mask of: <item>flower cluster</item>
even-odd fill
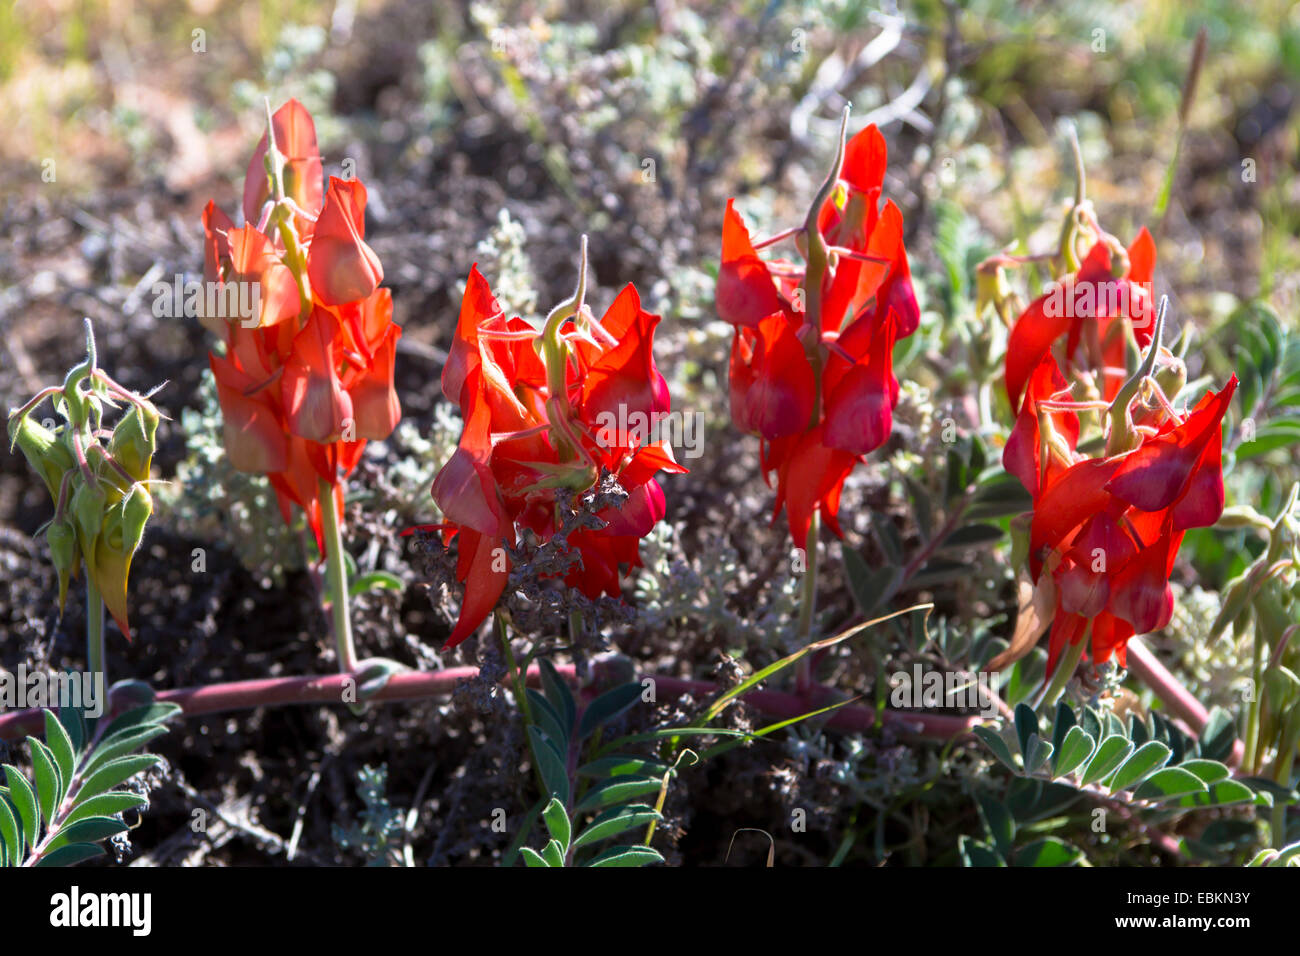
[[[912,287],[900,212],[891,200],[879,207],[887,156],[884,138],[872,125],[845,142],[843,129],[835,164],[801,226],[755,244],[732,201],[728,202],[723,224],[721,265],[716,292],[717,314],[735,327],[730,368],[731,411],[737,426],[761,437],[763,473],[777,476],[775,514],[786,508],[795,546],[803,550],[814,518],[820,514],[838,535],[837,510],[843,484],[857,462],[888,439],[900,389],[892,368],[893,346],[918,328],[919,311]],[[763,260],[757,251],[787,238],[795,239],[804,261],[802,265],[783,259]]]
[[[343,482],[359,461],[367,440],[387,438],[401,417],[393,382],[396,342],[402,331],[392,320],[391,293],[380,287],[383,267],[364,239],[365,188],[362,182],[331,177],[325,188],[313,120],[299,103],[292,99],[276,112],[248,167],[243,196],[244,225],[238,227],[211,202],[204,211],[205,273],[220,306],[201,315],[204,325],[222,338],[226,352],[209,356],[223,412],[223,438],[232,465],[241,471],[267,474],[287,522],[294,503],[306,513],[322,553],[322,498],[328,495],[341,515]],[[253,302],[249,315],[238,315],[231,302]]]
[[[1034,497],[1027,528],[1029,571],[1052,621],[1048,669],[1054,669],[1064,648],[1081,649],[1088,638],[1094,665],[1115,657],[1122,666],[1128,639],[1165,627],[1172,617],[1174,598],[1168,580],[1186,529],[1213,525],[1223,512],[1222,422],[1237,384],[1235,376],[1218,392],[1209,391],[1189,410],[1178,410],[1171,401],[1186,381],[1185,366],[1161,344],[1164,321],[1163,307],[1150,333],[1143,365],[1106,400],[1076,401],[1049,342],[1025,376],[1017,420],[1004,450],[1003,463]],[[1104,452],[1090,455],[1080,451],[1081,418],[1101,413],[1106,427]],[[1007,354],[1008,389],[1014,401],[1012,368],[1026,368],[1032,356]],[[1018,336],[1019,324],[1012,330],[1011,343],[1039,342],[1036,332]],[[1020,320],[1041,323],[1043,314],[1032,306]],[[1072,333],[1064,344],[1068,354],[1075,343]]]
[[[509,550],[517,544],[516,528],[526,528],[545,541],[560,531],[559,493],[583,495],[614,480],[627,496],[621,505],[598,509],[596,527],[582,526],[569,533],[566,543],[578,556],[563,580],[589,597],[620,594],[619,565],[638,566],[640,541],[665,514],[665,499],[655,476],[659,471],[684,473],[666,442],[645,442],[638,429],[625,424],[657,420],[671,408],[667,387],[652,358],[653,336],[661,317],[646,312],[633,285],[626,286],[599,321],[585,304],[585,239],[583,265],[576,295],[552,311],[541,331],[519,317],[507,318],[476,265],[470,273],[455,334],[441,380],[444,395],[459,407],[466,426],[456,451],[437,476],[431,491],[445,518],[444,540],[458,539],[457,578],[466,585],[460,616],[446,646],[455,646],[474,632],[496,605],[509,580]]]
[[[1089,372],[1093,391],[1110,402],[1126,379],[1125,359],[1129,333],[1140,349],[1145,349],[1153,338],[1155,310],[1151,287],[1156,258],[1155,243],[1145,227],[1127,250],[1105,237],[1094,243],[1076,272],[1064,276],[1028,306],[1012,328],[1008,344],[1005,378],[1007,392],[1014,407],[1022,398],[1027,382],[1043,357],[1058,343],[1062,342],[1065,374],[1078,370]]]
[[[17,446],[46,485],[57,511],[43,531],[59,581],[59,608],[63,609],[70,580],[85,566],[91,591],[98,594],[128,640],[132,639],[128,620],[127,587],[132,560],[154,506],[148,487],[160,413],[148,398],[122,387],[98,366],[93,334],[86,319],[88,358],[69,372],[62,386],[45,388],[24,406],[10,412],[8,423],[11,450]],[[38,422],[31,413],[48,397],[64,422]],[[105,428],[104,409],[127,407],[112,429]],[[91,613],[100,615],[96,601]]]

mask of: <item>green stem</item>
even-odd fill
[[[350,622],[348,585],[340,525],[335,508],[333,488],[322,479],[319,485],[326,551],[327,579],[332,597],[332,615],[340,672],[350,673],[356,670],[357,660]]]
[[[1257,620],[1252,634],[1253,650],[1253,663],[1252,670],[1253,692],[1248,711],[1246,730],[1243,749],[1242,768],[1258,771],[1258,743],[1262,696],[1263,692],[1264,642],[1260,633],[1260,625]]]
[[[809,641],[815,614],[818,570],[820,512],[814,509],[808,530],[805,549],[807,564],[802,581],[799,616],[797,621],[796,644],[803,646]],[[796,680],[797,693],[807,693],[812,684],[811,665],[811,655],[805,655],[797,661]]]
[[[1271,819],[1271,834],[1274,849],[1282,849],[1286,844],[1286,812],[1288,804],[1283,800],[1278,800],[1272,810]],[[1293,738],[1284,738],[1283,743],[1287,748],[1284,757],[1279,754],[1279,765],[1274,780],[1289,789],[1297,741]]]
[[[1090,637],[1091,625],[1090,623],[1079,641],[1068,648],[1065,657],[1059,661],[1051,682],[1046,688],[1043,695],[1036,708],[1039,714],[1044,713],[1056,704],[1077,668]]]
[[[104,685],[107,686],[107,677],[104,661],[105,644],[104,639],[104,604],[99,590],[87,573],[86,578],[87,619],[87,669],[93,674],[102,673],[104,677]]]

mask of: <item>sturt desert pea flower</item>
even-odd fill
[[[304,511],[323,555],[323,506],[342,514],[342,483],[358,464],[367,440],[388,438],[401,416],[393,381],[396,343],[402,329],[392,322],[391,293],[381,287],[383,268],[364,238],[365,187],[361,182],[330,177],[326,188],[312,117],[293,99],[275,113],[248,167],[244,193],[245,225],[238,227],[211,202],[204,211],[206,279],[221,289],[244,282],[255,288],[256,315],[204,315],[204,324],[224,340],[225,354],[209,354],[223,413],[223,438],[232,465],[240,470],[268,475],[287,523],[294,503]]]
[[[444,395],[459,407],[466,423],[457,450],[435,478],[431,493],[444,516],[444,542],[458,541],[457,578],[465,584],[465,598],[447,646],[452,648],[474,633],[496,606],[509,580],[509,548],[516,546],[518,529],[528,528],[544,542],[560,531],[559,492],[582,497],[612,477],[627,495],[620,507],[605,507],[595,514],[600,527],[578,527],[565,540],[577,557],[563,581],[591,598],[620,594],[620,566],[639,566],[639,542],[665,514],[665,497],[655,477],[658,472],[683,473],[666,441],[649,441],[636,424],[657,421],[671,409],[667,386],[653,359],[653,335],[661,317],[643,310],[635,287],[627,285],[598,322],[586,303],[586,237],[575,296],[553,309],[540,330],[520,317],[507,318],[476,266],[471,270],[441,383]]]
[[[1050,283],[1048,289],[1028,306],[1014,324],[1008,340],[1005,381],[1013,407],[1019,402],[1029,377],[1049,350],[1059,347],[1065,373],[1080,369],[1091,370],[1097,382],[1097,394],[1110,401],[1127,378],[1125,358],[1130,334],[1139,349],[1145,349],[1152,339],[1155,311],[1151,286],[1156,257],[1155,242],[1144,227],[1126,251],[1115,241],[1097,240],[1076,271]]]
[[[1123,666],[1128,639],[1165,627],[1171,618],[1174,600],[1169,578],[1186,529],[1213,525],[1223,512],[1222,423],[1237,383],[1234,375],[1220,392],[1207,392],[1191,410],[1178,411],[1164,389],[1171,381],[1180,389],[1186,372],[1160,345],[1164,322],[1164,302],[1142,365],[1110,401],[1074,401],[1068,384],[1051,352],[1043,354],[1027,380],[1019,416],[1002,458],[1007,469],[1018,476],[1034,499],[1028,523],[1028,568],[1032,580],[1045,594],[1052,616],[1048,672],[1055,669],[1064,649],[1072,650],[1071,671],[1087,642],[1095,665],[1115,657]],[[1080,414],[1106,412],[1106,445],[1103,453],[1092,457],[1079,453]]]
[[[920,321],[903,240],[903,217],[892,201],[879,205],[887,157],[884,139],[873,124],[845,141],[848,112],[845,108],[837,156],[802,225],[755,244],[731,199],[724,214],[721,263],[715,298],[719,316],[735,326],[730,369],[731,411],[737,427],[760,436],[763,473],[778,476],[774,516],[786,509],[795,546],[803,550],[814,518],[820,514],[838,535],[838,502],[844,482],[857,462],[888,439],[899,388],[892,366],[894,343],[914,333]],[[786,239],[794,239],[804,262],[760,258],[759,250]]]
[[[129,570],[154,504],[148,489],[156,432],[162,416],[148,398],[125,389],[98,367],[92,328],[86,319],[87,359],[69,372],[62,386],[46,387],[25,405],[10,412],[8,422],[11,450],[17,446],[44,481],[55,507],[55,514],[43,530],[59,580],[59,609],[64,607],[69,584],[84,565],[88,577],[89,619],[92,632],[89,653],[91,670],[102,670],[102,600],[126,638],[131,639],[127,598]],[[64,422],[50,429],[33,417],[33,411],[48,397]],[[126,407],[111,430],[105,427],[104,409]]]

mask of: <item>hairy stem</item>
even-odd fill
[[[797,623],[796,643],[800,645],[808,643],[815,614],[818,571],[820,512],[814,509],[807,534],[806,547],[806,566],[802,582],[799,615]],[[796,663],[796,691],[801,694],[807,694],[812,685],[811,656],[807,654]]]
[[[332,616],[340,673],[350,673],[356,669],[357,659],[350,620],[348,585],[340,525],[335,506],[333,487],[321,479],[319,486],[326,552],[327,579],[332,596]]]

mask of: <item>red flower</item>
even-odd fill
[[[1049,651],[1049,672],[1066,645],[1080,642],[1090,627],[1092,661],[1102,663],[1114,654],[1123,665],[1128,638],[1166,627],[1172,615],[1174,597],[1168,581],[1185,530],[1215,524],[1223,510],[1222,422],[1237,384],[1235,375],[1219,393],[1208,392],[1186,416],[1168,409],[1155,416],[1157,422],[1132,430],[1135,445],[1093,458],[1078,454],[1079,421],[1071,406],[1065,380],[1051,354],[1044,354],[1028,380],[1018,420],[1003,453],[1004,466],[1020,478],[1034,499],[1029,535],[1029,571],[1037,583],[1045,570],[1053,577],[1055,608]],[[1118,401],[1129,402],[1134,397],[1124,389]]]
[[[1063,356],[1067,373],[1076,368],[1090,368],[1100,376],[1105,386],[1099,391],[1107,401],[1114,397],[1124,380],[1126,342],[1124,323],[1130,324],[1139,348],[1146,349],[1154,330],[1155,311],[1150,288],[1156,259],[1155,242],[1144,227],[1127,251],[1128,270],[1117,278],[1112,269],[1112,254],[1105,242],[1096,242],[1075,274],[1066,276],[1028,306],[1013,327],[1008,341],[1005,377],[1007,391],[1013,407],[1018,407],[1028,378],[1046,354],[1063,339]]]
[[[763,472],[777,475],[775,516],[786,508],[795,545],[804,549],[812,517],[820,513],[836,534],[838,503],[844,481],[861,457],[883,444],[890,434],[899,389],[891,367],[894,344],[917,330],[919,311],[912,288],[900,212],[892,202],[878,206],[887,156],[883,136],[871,125],[843,144],[835,166],[801,229],[782,234],[800,236],[806,263],[761,259],[732,199],[724,212],[721,264],[716,292],[718,315],[735,326],[730,371],[732,417],[737,426],[761,437]]]
[[[580,558],[563,580],[589,597],[620,594],[619,566],[639,566],[639,542],[665,514],[664,496],[654,476],[660,471],[683,473],[666,441],[649,442],[639,426],[656,422],[671,409],[666,384],[652,360],[653,333],[661,318],[642,309],[635,287],[627,285],[597,324],[586,309],[555,318],[541,333],[519,317],[507,319],[476,265],[470,273],[456,330],[442,376],[443,394],[459,406],[466,424],[457,450],[435,479],[431,493],[445,517],[444,540],[459,539],[456,577],[466,585],[460,615],[446,646],[455,646],[474,632],[495,607],[508,581],[510,564],[507,549],[516,545],[516,529],[524,526],[546,541],[558,533],[556,489],[565,488],[580,495],[593,488],[602,474],[613,475],[628,496],[621,507],[599,511],[600,528],[580,527],[570,532],[566,542]],[[562,334],[560,327],[571,318],[575,328]]]
[[[393,381],[395,346],[402,329],[393,323],[391,293],[377,286],[384,274],[375,254],[364,242],[365,187],[359,182],[331,178],[327,194],[322,188],[322,168],[311,116],[292,99],[272,117],[276,149],[283,157],[282,199],[277,198],[264,161],[269,148],[265,135],[250,164],[244,192],[245,225],[238,228],[211,202],[204,212],[206,278],[224,290],[254,287],[261,310],[255,315],[204,315],[204,324],[222,337],[226,353],[209,355],[223,413],[223,438],[232,465],[241,471],[267,474],[287,522],[294,504],[304,511],[322,552],[322,481],[341,516],[342,483],[357,465],[367,440],[387,438],[401,416]],[[249,301],[247,296],[222,301]]]

